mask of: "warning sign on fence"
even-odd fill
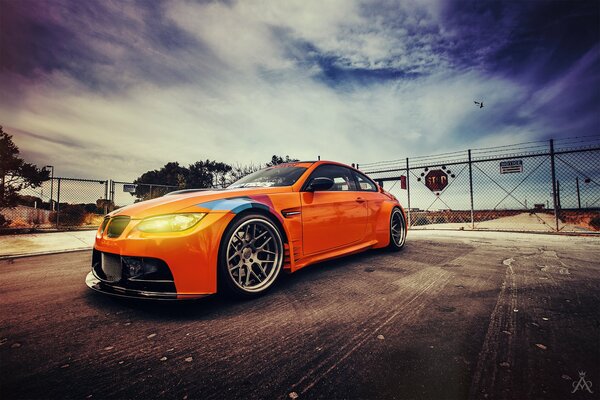
[[[522,160],[512,160],[508,161],[501,161],[500,164],[500,173],[502,174],[515,173],[519,173],[523,172],[523,164]]]
[[[135,193],[137,185],[133,184],[123,184],[123,192],[134,193]]]

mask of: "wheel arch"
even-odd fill
[[[224,228],[223,233],[219,241],[217,264],[224,244],[224,236],[228,228],[238,221],[240,219],[248,215],[253,214],[261,215],[266,218],[275,225],[275,227],[279,230],[284,247],[284,269],[291,268],[294,262],[291,255],[293,251],[291,243],[289,239],[290,236],[281,218],[277,216],[272,208],[265,204],[257,201],[252,201],[245,204],[245,206],[236,210],[231,210],[235,215]]]
[[[407,221],[406,217],[406,213],[403,206],[399,203],[394,201],[386,201],[382,203],[380,210],[378,214],[376,225],[376,233],[378,244],[373,248],[382,248],[388,246],[390,242],[389,231],[391,216],[392,212],[395,208],[399,208],[404,216],[404,220]],[[406,229],[408,228],[407,223],[406,224]]]
[[[282,235],[282,240],[284,244],[289,244],[288,235],[284,225],[280,220],[271,210],[260,207],[254,207],[250,208],[247,208],[236,214],[236,217],[232,219],[229,223],[227,227],[232,224],[239,219],[249,214],[257,214],[262,215],[267,218],[274,223],[279,230]]]
[[[260,214],[270,219],[282,233],[282,238],[285,243],[289,243],[288,239],[290,236],[283,221],[281,216],[277,214],[269,197],[264,195],[256,196],[239,196],[215,200],[198,204],[198,206],[211,210],[227,211],[235,215],[225,228],[226,229],[233,223],[249,213],[253,213]]]

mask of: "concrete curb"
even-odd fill
[[[57,250],[52,250],[39,252],[27,253],[4,255],[0,256],[0,260],[14,259],[21,258],[38,256],[47,255],[67,253],[83,251],[87,251],[91,250],[94,246],[88,246],[90,247],[85,247],[69,249]]]
[[[417,232],[421,231],[426,232],[476,232],[503,233],[528,234],[542,235],[559,236],[591,237],[600,237],[600,231],[596,232],[566,232],[544,231],[506,230],[498,230],[476,229],[439,229],[417,228],[419,229],[412,228],[408,228],[408,232]]]

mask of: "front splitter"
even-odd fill
[[[196,299],[208,296],[203,294],[182,294],[163,292],[157,292],[137,290],[123,287],[115,284],[104,282],[96,277],[93,272],[89,272],[86,278],[86,285],[91,289],[98,292],[109,295],[119,297],[136,299],[159,300],[177,300]]]

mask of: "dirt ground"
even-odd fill
[[[475,222],[475,230],[494,231],[513,231],[536,232],[552,232],[556,230],[556,223],[553,215],[544,213],[532,213],[526,212],[512,216],[508,216],[480,222]],[[472,230],[473,228],[470,222],[468,223],[442,223],[417,226],[413,226],[412,229],[419,230],[433,230],[437,229],[458,230]],[[581,223],[582,224],[566,223],[559,221],[559,231],[564,232],[587,233],[595,233],[596,231],[587,224]]]

